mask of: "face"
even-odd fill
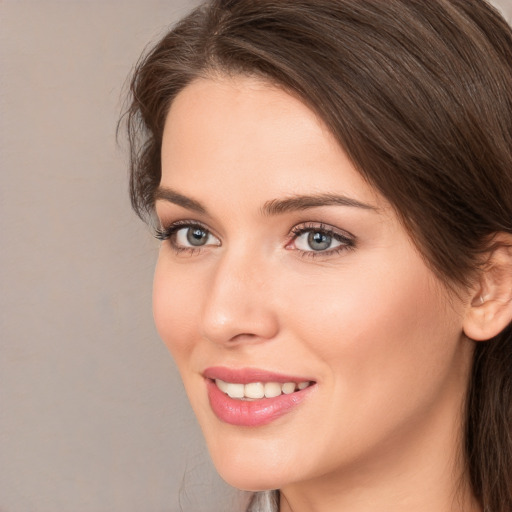
[[[173,102],[166,122],[162,152],[162,179],[156,202],[162,241],[154,282],[154,316],[159,333],[174,357],[218,471],[231,485],[248,490],[282,488],[374,468],[399,452],[406,459],[409,449],[418,451],[438,432],[444,443],[455,442],[453,424],[457,424],[471,356],[461,335],[465,303],[451,296],[430,271],[386,200],[364,181],[318,117],[296,97],[251,77],[201,79],[186,87]]]

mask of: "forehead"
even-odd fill
[[[321,119],[301,101],[284,90],[253,77],[239,76],[196,80],[181,91],[172,103],[165,125],[162,144],[162,185],[181,189],[184,193],[205,194],[219,194],[223,192],[250,192],[251,197],[280,196],[290,194],[315,193],[338,193],[349,194],[357,200],[385,203],[378,193],[364,181]]]

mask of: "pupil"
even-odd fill
[[[315,251],[319,251],[328,249],[330,247],[332,239],[329,235],[325,235],[324,233],[320,232],[311,232],[308,237],[308,243],[311,248]]]
[[[204,245],[207,239],[207,235],[206,231],[200,228],[189,228],[187,232],[187,240],[191,245],[198,246]]]

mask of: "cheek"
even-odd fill
[[[326,277],[317,276],[314,287],[303,282],[301,288],[310,290],[307,296],[292,288],[290,294],[289,324],[294,319],[297,336],[307,344],[311,357],[320,358],[328,370],[327,375],[342,397],[349,393],[360,398],[360,403],[372,403],[397,399],[396,394],[409,394],[411,385],[427,393],[430,386],[438,386],[448,374],[453,363],[462,330],[462,317],[420,258],[413,253],[406,258],[378,258],[360,261]]]
[[[190,341],[196,338],[194,330],[197,330],[197,320],[199,313],[201,288],[197,288],[198,283],[191,282],[192,276],[182,271],[177,266],[168,264],[162,247],[155,270],[153,286],[153,312],[156,328],[161,338],[172,354],[180,370],[187,356],[193,348]]]
[[[319,377],[318,401],[311,405],[312,411],[301,431],[306,439],[312,428],[318,432],[315,448],[316,460],[323,460],[334,467],[342,461],[356,461],[368,454],[369,447],[382,447],[399,432],[403,437],[419,424],[426,424],[438,406],[444,411],[454,409],[445,405],[464,388],[465,370],[460,358],[466,355],[460,350],[461,316],[420,259],[414,257],[404,261],[403,256],[395,265],[395,259],[364,261],[361,266],[355,263],[328,275],[317,274],[312,282],[304,276],[298,288],[290,285],[285,301],[288,306],[284,322],[292,331],[297,348],[290,346],[287,357],[292,361],[308,361]]]

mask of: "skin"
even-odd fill
[[[246,490],[281,489],[281,511],[419,512],[478,511],[467,485],[461,457],[462,410],[474,345],[462,333],[469,304],[469,291],[459,289],[456,297],[438,281],[415,247],[388,202],[363,180],[322,122],[308,107],[286,92],[252,77],[217,77],[194,81],[177,96],[169,111],[163,136],[161,185],[203,205],[205,212],[164,198],[156,201],[156,212],[164,229],[179,220],[200,223],[210,230],[207,244],[191,252],[186,246],[186,227],[161,245],[154,281],[154,316],[159,333],[174,357],[218,471],[229,484]],[[221,422],[210,409],[202,371],[211,366],[258,368],[287,375],[306,376],[317,383],[307,399],[289,413],[262,427],[240,427]],[[366,208],[336,204],[270,214],[261,211],[269,201],[310,194],[340,194],[370,207]],[[327,225],[336,233],[351,233],[353,248],[342,244],[339,252],[312,251],[304,236],[297,238],[291,230],[306,223],[307,229]]]

